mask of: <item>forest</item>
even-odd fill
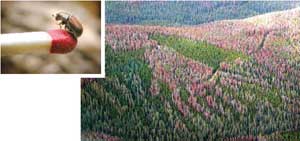
[[[81,113],[82,139],[127,140],[259,140],[300,140],[300,134],[300,8],[287,9],[290,7],[280,2],[263,2],[259,4],[282,6],[287,10],[238,19],[230,18],[231,20],[219,20],[217,16],[213,16],[216,21],[197,25],[185,26],[147,25],[138,22],[133,24],[128,21],[124,24],[117,23],[106,24],[105,48],[106,54],[106,77],[102,79],[85,78],[81,79]],[[108,2],[108,10],[124,10],[123,5],[140,7],[145,2]],[[231,11],[227,6],[234,2],[207,2],[210,4]],[[171,2],[166,5],[181,6],[187,4],[195,6],[195,2],[188,3],[184,2]],[[165,4],[167,2],[149,2],[149,6]],[[246,11],[252,7],[247,4],[244,9],[247,16],[253,12]],[[249,2],[235,2],[241,7]],[[108,14],[107,20],[115,18]],[[109,9],[113,4],[120,6]],[[206,5],[206,2],[198,2],[202,5]],[[182,15],[189,13],[181,11]],[[271,9],[267,7],[265,12]],[[146,15],[152,16],[150,12]],[[144,7],[145,11],[150,10]]]
[[[265,1],[228,1],[224,2],[220,1],[217,2],[207,1],[202,2],[198,1],[181,2],[177,1],[169,2],[158,1],[154,2],[140,1],[130,1],[126,2],[108,1],[106,4],[106,23],[123,24],[155,25],[175,26],[186,25],[195,25],[210,22],[227,19],[240,19],[257,15],[274,11],[279,11],[294,8],[300,5],[300,1],[275,1],[271,2]]]

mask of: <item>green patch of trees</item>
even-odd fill
[[[214,72],[215,70],[219,68],[221,62],[226,61],[234,61],[237,57],[246,58],[247,57],[243,54],[239,52],[231,50],[227,50],[220,48],[217,47],[211,44],[204,41],[196,41],[184,38],[182,38],[174,36],[165,36],[157,34],[150,36],[150,38],[157,41],[159,45],[166,46],[174,49],[178,52],[186,57],[190,58],[208,65],[208,66],[213,67]]]

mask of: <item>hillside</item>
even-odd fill
[[[106,79],[82,79],[82,87],[81,98],[82,110],[81,115],[83,138],[101,138],[118,140],[123,139],[193,140],[200,139],[210,140],[221,139],[266,139],[270,140],[279,139],[299,139],[300,122],[300,58],[299,54],[300,32],[300,8],[272,13],[239,20],[224,20],[193,26],[167,27],[163,26],[123,25],[112,24],[106,26]]]
[[[250,22],[255,24],[256,25],[272,26],[279,25],[284,22],[290,22],[284,24],[298,24],[299,22],[299,18],[300,14],[299,13],[300,7],[297,8],[296,8],[284,11],[280,11],[276,12],[268,13],[256,16],[244,19],[244,21]]]
[[[300,2],[290,1],[275,1],[271,2],[265,1],[204,1],[182,2],[177,2],[175,1],[171,2],[161,1],[151,2],[143,1],[125,2],[108,1],[106,4],[106,16],[107,14],[106,22],[112,24],[125,24],[160,25],[174,26],[185,25],[196,25],[220,20],[239,19],[245,18],[269,12],[286,10],[300,6]]]

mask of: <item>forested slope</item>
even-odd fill
[[[81,98],[82,110],[81,115],[83,138],[92,139],[135,140],[139,139],[158,140],[205,140],[228,139],[258,139],[279,140],[300,139],[300,58],[299,54],[300,42],[300,8],[238,20],[225,20],[193,26],[172,27],[158,26],[126,25],[111,24],[106,26],[106,79],[82,79],[82,87]]]
[[[215,2],[207,1],[203,2],[199,1],[189,2],[175,2],[177,1],[169,2],[163,2],[159,1],[153,2],[140,1],[128,2],[119,2],[108,1],[106,4],[106,23],[123,24],[132,24],[155,25],[167,25],[171,26],[186,25],[195,25],[215,21],[229,19],[240,19],[274,11],[286,10],[300,6],[300,2],[286,1],[279,2],[277,1],[273,2],[259,1],[237,1],[233,2],[231,1],[219,2],[221,1]]]

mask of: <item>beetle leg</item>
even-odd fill
[[[69,28],[69,24],[67,23],[66,22],[65,29],[66,30],[70,32],[72,30]]]
[[[58,24],[60,27],[61,30],[63,24],[61,23],[63,22],[58,22]]]

